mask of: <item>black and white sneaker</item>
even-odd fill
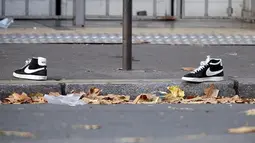
[[[13,76],[17,78],[27,79],[36,80],[47,80],[47,71],[46,58],[40,57],[34,57],[31,59],[26,60],[25,64],[22,68],[17,70],[13,72]]]
[[[210,58],[210,56],[207,56],[207,59],[205,61],[201,61],[200,66],[193,71],[187,74],[182,77],[182,80],[192,82],[198,82],[215,81],[220,81],[224,80],[224,73],[223,68],[222,59]]]

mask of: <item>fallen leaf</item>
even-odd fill
[[[245,111],[246,115],[249,116],[255,116],[255,109],[252,109]]]
[[[80,97],[80,100],[83,100],[85,103],[90,104],[101,104],[105,105],[114,104],[122,104],[130,101],[130,96],[118,95],[111,94],[105,95],[100,95],[100,92],[101,90],[97,88],[93,88],[95,89],[90,89],[88,93],[85,94]],[[91,90],[96,90],[94,91]]]
[[[16,93],[13,93],[13,94],[4,99],[3,102],[6,104],[18,104],[27,103],[31,103],[31,98],[26,95],[28,94],[24,93],[20,94]]]
[[[25,132],[15,131],[4,131],[0,130],[0,135],[9,136],[25,137],[31,138],[35,138],[36,136],[33,134],[29,132]]]
[[[99,97],[100,100],[103,101],[105,100],[110,102],[110,104],[119,104],[127,102],[131,101],[130,100],[130,96],[119,95],[109,94],[108,95],[102,96]]]
[[[185,99],[193,99],[197,97],[195,96],[193,96],[189,95],[188,97],[187,95]]]
[[[73,125],[72,128],[74,129],[76,129],[81,128],[79,129],[93,130],[99,129],[102,127],[99,125]]]
[[[156,95],[152,94],[140,94],[140,96],[139,94],[133,102],[133,104],[156,104],[160,102],[161,101],[159,96],[158,98]]]
[[[183,90],[182,90],[177,86],[170,86],[166,88],[168,89],[170,93],[166,94],[164,100],[170,102],[178,102],[182,100],[182,98],[183,100],[185,95]]]
[[[183,110],[190,111],[194,111],[194,109],[192,108],[180,108],[169,106],[168,107],[169,109],[176,110],[180,110],[185,111]]]
[[[32,97],[33,104],[41,104],[48,103],[48,102],[45,98],[40,96],[38,97],[39,96],[36,96]]]
[[[9,96],[3,100],[3,104],[38,104],[47,103],[47,102],[44,97],[43,94],[39,93],[34,94],[30,94],[30,96],[29,96],[25,93],[20,94],[16,93],[13,93],[13,94]]]
[[[121,138],[120,141],[117,142],[128,143],[138,143],[145,142],[145,138],[139,137],[124,137],[126,138]]]
[[[192,71],[196,68],[190,67],[182,67],[182,70],[187,71]]]
[[[84,101],[86,104],[100,104],[100,101],[95,99],[90,99],[86,97],[84,97],[80,100]]]
[[[91,97],[95,96],[99,96],[101,92],[101,90],[95,87],[91,88],[90,87],[88,94],[88,96],[93,96]]]
[[[182,90],[177,86],[171,86],[166,88],[170,91],[171,96],[176,97],[178,97],[183,98],[185,95],[183,90]]]
[[[28,95],[30,96],[28,97],[44,97],[44,94],[40,93],[33,93]]]
[[[58,92],[51,92],[47,95],[54,96],[59,96],[62,95]]]
[[[28,100],[30,100],[30,99],[27,94],[23,92],[22,94],[18,94],[16,93],[12,94],[13,98],[14,98],[18,101],[22,102],[23,101],[24,102]]]
[[[93,87],[89,89],[88,92],[85,93],[81,95],[80,99],[85,98],[83,97],[95,98],[101,94],[101,90],[99,88]]]
[[[228,129],[228,132],[231,133],[241,134],[248,133],[255,133],[255,126],[251,127],[252,126],[245,126],[237,128],[232,128]]]
[[[202,134],[192,135],[188,135],[184,137],[188,140],[193,140],[201,138],[206,136],[206,134],[204,133],[200,133]]]
[[[205,89],[204,88],[205,97],[208,98],[216,98],[218,96],[219,90],[217,89],[215,89],[215,85],[213,84],[211,84],[210,87],[209,87]]]

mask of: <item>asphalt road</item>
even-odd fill
[[[85,143],[116,143],[131,142],[135,139],[126,139],[129,138],[142,138],[143,142],[154,143],[196,143],[241,143],[255,143],[255,138],[254,134],[230,134],[226,131],[230,128],[240,127],[246,125],[255,126],[255,116],[245,116],[244,111],[255,107],[252,105],[115,105],[103,106],[91,105],[79,106],[73,107],[61,105],[0,105],[0,130],[23,131],[32,132],[37,137],[33,139],[22,137],[4,136],[0,136],[1,143]],[[96,130],[87,130],[80,128],[72,128],[77,125],[85,125],[96,124],[102,127]]]
[[[201,60],[205,60],[207,54],[212,56],[210,57],[218,57],[222,58],[226,76],[229,76],[243,78],[255,78],[255,46],[208,46],[204,47],[200,46],[181,46],[159,45],[133,45],[133,54],[134,58],[133,63],[133,71],[120,71],[122,60],[121,61],[122,45],[86,45],[82,44],[78,45],[66,44],[68,45],[56,44],[0,44],[0,80],[5,80],[12,79],[12,72],[16,69],[24,65],[25,60],[34,56],[42,56],[47,58],[48,62],[48,73],[49,79],[160,79],[181,78],[185,72],[180,69],[183,67],[197,67]]]

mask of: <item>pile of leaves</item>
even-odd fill
[[[255,99],[242,98],[237,95],[232,97],[226,97],[218,96],[219,92],[216,88],[214,84],[211,84],[208,88],[204,89],[204,96],[193,96],[185,95],[184,91],[177,86],[171,86],[167,87],[168,92],[162,92],[162,96],[158,96],[155,94],[148,94],[146,93],[138,95],[134,100],[130,100],[130,96],[124,95],[119,95],[111,94],[103,95],[101,89],[95,87],[91,88],[86,92],[76,93],[72,94],[79,94],[81,100],[88,104],[101,104],[105,105],[114,104],[165,104],[169,103],[174,104],[224,104],[228,103],[247,104],[255,104]],[[39,93],[27,95],[26,93],[19,94],[14,92],[13,94],[3,100],[2,99],[2,104],[43,104],[48,102],[44,97],[44,95]],[[49,93],[49,95],[54,96],[59,96],[59,93]]]
[[[48,103],[46,99],[45,99],[43,94],[39,93],[28,95],[27,94],[23,92],[24,93],[18,94],[20,93],[14,93],[1,101],[3,105],[4,104],[41,104]]]
[[[107,104],[105,105],[112,104],[124,104],[129,102],[130,100],[130,96],[118,95],[111,94],[105,95],[103,97],[102,92],[103,91],[95,87],[91,88],[90,88],[88,92],[83,94],[80,98],[80,100],[81,100],[88,104]]]
[[[236,95],[232,97],[226,97],[218,96],[219,92],[218,88],[217,90],[214,84],[211,84],[208,88],[204,89],[204,95],[202,96],[184,96],[184,92],[180,89],[177,87],[169,87],[170,94],[168,94],[166,95],[164,100],[162,101],[165,103],[173,103],[192,104],[225,104],[229,103],[246,104],[253,104],[255,103],[255,99],[246,98],[242,98],[237,95]]]
[[[141,94],[137,96],[135,100],[130,100],[130,96],[120,95],[112,95],[114,94],[103,95],[101,94],[101,90],[95,87],[91,88],[88,92],[83,94],[80,98],[82,100],[88,104],[162,104],[166,103],[177,104],[222,104],[230,103],[245,104],[253,104],[255,103],[255,99],[243,98],[242,98],[237,95],[236,95],[232,97],[226,97],[218,96],[219,90],[217,89],[216,88],[214,84],[211,84],[208,88],[204,89],[204,95],[202,96],[185,96],[185,94],[183,90],[182,90],[177,86],[173,86],[167,87],[168,91],[168,93],[163,94],[163,97],[157,96],[154,94]]]

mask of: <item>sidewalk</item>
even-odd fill
[[[181,21],[169,22],[161,22],[135,21],[133,24],[133,43],[140,44],[148,43],[152,44],[187,45],[192,45],[196,44],[201,45],[255,45],[255,24],[245,23],[235,20],[179,20]],[[118,43],[118,44],[122,43],[122,27],[120,21],[88,21],[85,28],[79,28],[71,26],[71,21],[60,22],[61,27],[56,27],[56,21],[17,21],[7,30],[0,29],[0,43],[27,43],[25,44],[34,43],[53,43],[57,44],[62,43],[106,44]]]
[[[156,90],[167,91],[166,87],[170,85],[177,85],[183,88],[188,95],[203,95],[205,86],[206,87],[213,83],[190,84],[180,81],[181,77],[188,72],[182,70],[182,67],[197,67],[202,60],[205,60],[206,55],[222,58],[225,72],[225,81],[214,83],[220,91],[220,95],[225,96],[232,96],[238,94],[247,97],[255,97],[255,68],[254,64],[255,58],[254,56],[255,48],[251,46],[207,46],[203,47],[199,46],[184,46],[152,45],[146,44],[133,46],[133,71],[124,71],[118,70],[121,66],[121,45],[91,45],[77,44],[78,45],[69,44],[0,44],[0,65],[2,65],[0,72],[0,95],[3,96],[15,91],[23,92],[39,92],[46,93],[51,91],[55,91],[63,93],[70,93],[73,91],[83,91],[92,86],[98,87],[109,93],[122,94],[126,94],[134,96],[140,93],[158,91]],[[23,62],[28,58],[34,56],[42,56],[47,58],[48,62],[48,81],[29,81],[16,79],[12,77],[12,72],[19,67],[23,66]]]
[[[255,25],[250,23],[244,23],[237,20],[179,20],[181,21],[168,22],[150,21],[152,22],[144,21],[133,21],[133,34],[214,34],[233,35],[237,34],[244,35],[255,35]],[[86,28],[79,28],[73,27],[71,21],[64,21],[60,22],[61,27],[57,27],[54,21],[47,20],[49,21],[15,21],[11,27],[6,30],[0,29],[0,34],[58,34],[62,33],[77,34],[98,34],[102,33],[115,34],[122,34],[122,26],[121,21],[87,21],[85,27]]]

